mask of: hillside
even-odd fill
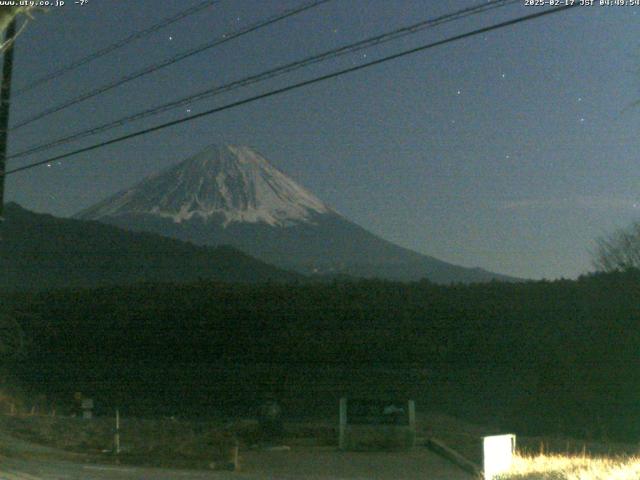
[[[640,274],[633,272],[565,281],[439,286],[424,282],[409,284],[374,281],[325,284],[275,285],[166,284],[64,291],[53,294],[23,294],[0,298],[4,304],[22,312],[20,317],[33,346],[28,358],[16,365],[14,371],[33,385],[62,400],[69,400],[76,388],[99,399],[100,409],[123,404],[133,414],[151,413],[197,415],[203,412],[250,413],[264,391],[275,390],[290,414],[316,413],[334,414],[340,395],[411,397],[426,408],[529,435],[556,434],[584,438],[633,439],[639,434],[637,393],[640,344],[640,307],[637,302]]]
[[[198,246],[148,233],[134,233],[101,223],[59,218],[27,211],[16,204],[8,204],[5,211],[6,220],[3,227],[3,236],[0,247],[0,290],[36,289],[40,290],[71,287],[89,287],[163,281],[179,283],[200,280],[212,280],[224,282],[256,283],[269,281],[288,282],[304,279],[301,275],[287,272],[259,261],[231,247],[210,247]]]
[[[135,231],[148,231],[200,245],[231,245],[270,264],[307,275],[343,275],[404,281],[414,281],[424,278],[437,283],[508,281],[516,279],[477,268],[468,268],[456,265],[401,247],[370,232],[336,212],[314,195],[278,169],[256,151],[246,146],[212,146],[163,171],[157,173],[77,214],[75,218],[98,221]]]

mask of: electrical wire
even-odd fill
[[[319,6],[333,0],[316,0],[289,10],[238,30],[230,34],[226,34],[221,37],[176,55],[161,62],[151,65],[87,92],[57,105],[44,110],[39,113],[12,126],[9,131],[18,129],[50,115],[97,96],[136,79],[143,77],[164,68],[235,39],[271,25],[298,14]]]
[[[125,38],[85,56],[68,64],[33,81],[15,92],[14,96],[20,95],[80,67],[130,44],[169,26],[183,19],[200,12],[220,2],[222,0],[206,0],[190,8],[184,10],[173,16],[164,19],[158,23],[151,26],[145,29],[134,33]]]
[[[33,146],[9,156],[9,159],[19,158],[39,152],[83,138],[105,132],[118,127],[183,106],[243,87],[273,78],[321,62],[395,40],[436,26],[466,17],[520,2],[520,0],[494,0],[480,6],[467,8],[431,19],[426,20],[379,35],[372,37],[293,62],[238,80],[193,94],[101,125],[77,132],[39,145]]]
[[[521,23],[564,11],[579,6],[578,2],[542,11],[471,31],[397,53],[369,62],[341,70],[308,80],[300,82],[218,107],[197,114],[144,129],[63,154],[9,170],[5,174],[0,176],[5,176],[30,169],[101,148],[191,121],[263,99],[268,98],[311,85],[398,59],[439,46],[456,41]]]

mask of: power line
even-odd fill
[[[361,70],[452,42],[517,24],[560,12],[579,6],[578,2],[546,10],[471,31],[397,53],[366,63],[297,83],[238,101],[184,118],[164,123],[112,139],[43,160],[9,170],[3,175],[5,176],[68,158],[73,156],[151,133],[240,106],[287,92]]]
[[[236,31],[230,34],[226,34],[219,38],[178,54],[161,62],[149,66],[80,95],[67,101],[45,110],[33,116],[14,125],[10,130],[15,130],[55,113],[111,90],[124,84],[152,73],[210,49],[278,22],[326,3],[332,0],[316,0],[286,11]]]
[[[35,80],[16,91],[16,95],[20,95],[34,88],[61,76],[77,68],[93,61],[158,31],[189,16],[196,14],[220,2],[222,0],[206,0],[194,6],[184,10],[173,16],[166,18],[155,24],[141,31],[136,32],[125,38],[74,61]]]
[[[391,41],[433,27],[469,16],[478,14],[515,3],[521,0],[494,0],[483,5],[467,8],[432,19],[426,20],[357,42],[333,49],[238,80],[210,89],[205,90],[107,123],[71,134],[42,144],[27,148],[8,157],[10,159],[18,158],[29,155],[71,142],[71,141],[101,133],[127,124],[139,120],[224,93],[285,74],[313,64],[365,49],[373,46]]]

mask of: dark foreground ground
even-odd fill
[[[342,452],[334,445],[323,445],[313,438],[290,438],[285,449],[268,449],[241,445],[239,452],[238,471],[232,472],[207,469],[207,462],[195,462],[183,469],[174,467],[160,468],[140,466],[147,464],[114,464],[113,458],[97,455],[89,449],[72,451],[55,446],[57,442],[47,441],[44,432],[52,419],[34,417],[21,419],[3,417],[0,430],[0,480],[51,480],[55,479],[82,480],[203,479],[292,480],[367,479],[394,480],[433,479],[469,480],[470,476],[458,467],[422,446],[418,446],[409,451],[396,451]],[[461,432],[461,426],[445,417],[429,417],[432,423],[439,426],[439,435],[451,430]],[[83,430],[89,431],[89,423],[81,422],[86,427],[77,431],[74,419],[58,419],[79,437]],[[310,432],[323,432],[318,426],[306,425]],[[163,422],[157,422],[161,426],[167,428]],[[470,427],[463,434],[468,435]]]
[[[249,479],[253,480],[274,479],[291,480],[295,479],[324,480],[335,479],[408,480],[428,478],[432,480],[468,480],[472,477],[442,458],[423,448],[417,448],[411,452],[379,453],[340,452],[331,447],[295,447],[288,451],[250,451],[241,453],[241,467],[239,472],[217,472],[186,470],[145,468],[125,466],[89,464],[78,461],[37,460],[4,458],[0,459],[0,478],[8,480],[51,480],[55,479],[86,480],[91,479],[102,480],[181,479],[204,480]]]

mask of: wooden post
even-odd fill
[[[346,449],[346,440],[347,418],[347,398],[344,397],[340,399],[339,422],[339,447],[342,451]]]
[[[415,400],[408,400],[408,412],[409,428],[411,436],[411,442],[408,448],[412,448],[415,446],[416,432],[416,425],[415,404]]]
[[[115,451],[116,455],[120,455],[120,424],[119,409],[116,409],[116,418],[115,441]]]
[[[233,454],[232,463],[233,461],[233,471],[238,471],[239,467],[239,446],[237,441],[234,441]]]

